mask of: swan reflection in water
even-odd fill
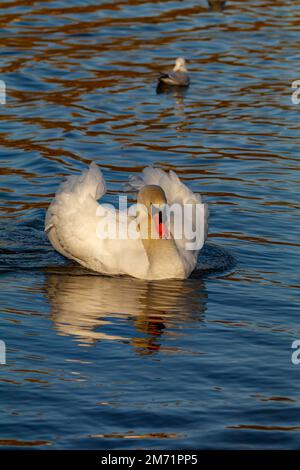
[[[175,336],[177,324],[182,324],[200,321],[205,309],[207,295],[201,279],[187,280],[146,281],[123,277],[107,277],[96,275],[74,274],[74,270],[66,274],[46,274],[45,283],[46,294],[50,302],[51,308],[51,317],[58,332],[64,335],[73,335],[79,340],[81,344],[92,345],[99,340],[120,341],[131,344],[139,354],[152,354],[160,349],[162,336],[170,327]],[[135,332],[128,338],[128,321],[130,327],[134,326]]]

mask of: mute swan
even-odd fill
[[[194,193],[186,187],[172,171],[168,173],[156,168],[149,167],[144,169],[141,177],[131,177],[130,187],[139,190],[137,199],[138,203],[125,210],[117,210],[96,202],[105,192],[105,184],[102,174],[95,163],[91,163],[90,167],[78,176],[70,176],[60,186],[47,211],[45,223],[45,230],[54,248],[63,255],[94,271],[108,275],[127,275],[137,278],[153,280],[175,278],[182,279],[188,277],[196,266],[198,253],[204,244],[207,234],[207,205],[202,203],[200,195]],[[197,243],[191,243],[190,231],[181,230],[182,234],[180,238],[175,234],[178,227],[183,229],[183,222],[191,225],[195,231],[195,221],[201,221],[193,240],[197,238]],[[178,224],[174,215],[165,215],[166,207],[173,205],[180,209],[189,208]],[[135,214],[133,209],[137,209]]]
[[[172,72],[166,73],[160,73],[160,75],[158,79],[160,83],[163,83],[168,85],[183,86],[187,87],[188,86],[190,82],[189,77],[187,72],[186,63],[184,58],[177,58],[175,62],[175,65]]]

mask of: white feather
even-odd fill
[[[150,268],[149,260],[139,233],[136,220],[128,216],[127,211],[123,212],[116,211],[117,215],[117,238],[103,238],[99,236],[99,226],[103,221],[104,209],[110,218],[109,225],[113,223],[114,211],[105,209],[105,205],[99,204],[97,200],[105,194],[105,182],[101,172],[93,162],[88,169],[78,176],[69,176],[66,181],[61,184],[47,211],[45,223],[45,230],[54,248],[65,257],[72,259],[84,266],[98,272],[111,275],[124,274],[143,279],[164,278],[164,267],[160,266],[156,278]],[[174,172],[167,173],[159,169],[147,167],[140,177],[131,177],[130,182],[130,187],[137,189],[150,184],[161,186],[166,196],[168,204],[176,203],[183,205],[188,203],[194,206],[198,205],[203,214],[203,244],[206,237],[207,213],[207,206],[201,203],[200,195],[195,194],[182,183]],[[175,240],[178,253],[184,270],[179,277],[188,277],[195,267],[199,250],[186,250],[186,244],[189,240],[183,238],[179,240]],[[127,232],[128,222],[130,222],[132,230],[137,233],[137,239],[128,239]]]
[[[103,239],[98,236],[98,225],[101,221],[101,216],[97,215],[102,206],[96,200],[105,193],[105,184],[102,174],[96,165],[92,163],[89,168],[79,176],[69,176],[66,182],[62,183],[58,190],[54,199],[48,209],[46,216],[45,229],[52,244],[57,251],[63,255],[76,261],[86,267],[104,274],[126,274],[136,277],[145,277],[147,272],[149,263],[141,240],[121,239]],[[118,217],[118,224],[122,225],[122,217]],[[133,263],[134,259],[138,259],[139,263]]]

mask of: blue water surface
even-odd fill
[[[300,366],[291,362],[293,340],[300,339],[299,312],[299,147],[299,105],[291,103],[292,81],[299,79],[299,5],[290,0],[229,0],[224,10],[209,11],[206,1],[106,0],[9,1],[1,5],[1,78],[6,84],[6,104],[0,105],[0,338],[6,344],[6,365],[0,365],[0,448],[103,449],[282,449],[295,449],[300,447]],[[114,203],[129,175],[152,163],[166,170],[173,169],[192,190],[202,193],[210,208],[209,239],[200,256],[197,273],[186,281],[146,281],[98,276],[70,263],[53,251],[43,231],[44,214],[63,176],[80,172],[93,160],[102,168],[109,189],[105,200]],[[187,57],[191,78],[189,90],[156,94],[157,72],[173,65],[175,57]]]

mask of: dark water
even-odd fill
[[[0,337],[7,346],[7,365],[0,365],[0,447],[71,448],[300,448],[300,367],[291,363],[291,341],[300,339],[299,300],[299,106],[291,104],[291,82],[299,78],[299,35],[300,7],[297,1],[279,0],[228,1],[224,12],[208,11],[206,1],[91,1],[14,1],[1,3],[1,79],[7,83],[7,103],[0,106],[0,193],[1,201],[0,240],[1,324]],[[154,282],[96,276],[69,264],[52,250],[43,232],[44,213],[63,175],[80,172],[92,159],[102,167],[109,189],[106,200],[114,202],[129,174],[150,163],[174,170],[194,190],[203,193],[211,209],[209,240],[200,258],[198,273],[190,280]],[[192,83],[186,93],[155,94],[155,76],[178,56],[188,57]]]

